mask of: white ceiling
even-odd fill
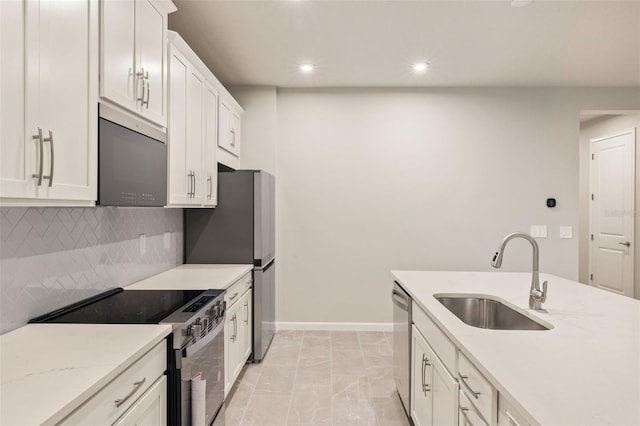
[[[170,28],[178,31],[223,83],[235,85],[265,85],[281,87],[346,87],[451,86],[640,86],[640,0],[617,1],[537,0],[525,7],[512,7],[509,0],[371,1],[313,1],[173,0],[179,10],[170,16]],[[410,66],[417,61],[427,61],[431,67],[424,75],[415,75]],[[312,63],[317,67],[312,74],[303,74],[297,69],[300,63]]]

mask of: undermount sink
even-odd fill
[[[479,296],[434,295],[435,298],[450,311],[465,323],[471,326],[480,328],[498,330],[549,330],[550,328],[533,320],[499,301]]]

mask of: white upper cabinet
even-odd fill
[[[218,140],[219,152],[219,161],[228,166],[234,168],[239,168],[240,164],[241,123],[241,118],[243,110],[231,96],[221,96],[220,103]]]
[[[0,196],[5,205],[92,205],[97,198],[97,92],[98,0],[40,1],[2,0],[0,4],[2,56],[0,89],[1,93],[0,132],[2,139],[0,146]]]
[[[217,163],[216,159],[218,92],[206,78],[209,71],[177,33],[170,32],[169,49],[169,106],[168,205],[180,207],[215,207],[217,199]]]
[[[167,36],[168,14],[176,10],[172,2],[155,0],[101,0],[100,65],[100,94],[102,98],[138,115],[163,128],[167,126],[167,53],[166,44]]]

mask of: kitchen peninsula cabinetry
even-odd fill
[[[0,39],[2,43],[0,129],[0,198],[3,205],[94,205],[97,198],[97,127],[98,1],[33,1],[0,1]]]
[[[445,361],[455,370],[455,350],[452,344],[447,340],[442,340],[444,336],[438,334],[439,330],[432,328],[436,327],[415,303],[412,308],[413,321],[411,350],[412,368],[410,413],[415,425],[455,425],[458,421],[458,383],[446,368]],[[443,349],[437,355],[430,343]]]
[[[225,295],[225,299],[227,306],[225,328],[225,396],[227,395],[241,371],[251,353],[252,331],[252,295],[251,290],[252,284],[251,273],[248,273],[237,282],[230,287]]]
[[[170,0],[101,0],[100,66],[100,94],[101,98],[139,116],[143,117],[161,128],[167,127],[167,49],[166,45],[168,22],[168,15],[177,9]]]
[[[206,67],[178,34],[170,31],[169,58],[169,116],[168,195],[169,206],[214,207],[217,203],[217,164],[216,160],[217,118],[219,94],[212,84]]]

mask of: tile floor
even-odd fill
[[[278,331],[262,364],[247,364],[226,401],[226,426],[314,426],[318,425],[341,426],[359,425],[384,426],[404,426],[409,425],[395,390],[392,367],[392,334],[383,332],[327,331]]]

